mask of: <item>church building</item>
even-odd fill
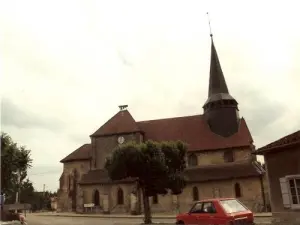
[[[244,118],[240,117],[237,100],[230,94],[223,74],[212,36],[211,39],[211,52],[208,94],[207,100],[203,105],[203,114],[189,116],[140,121],[135,120],[125,106],[90,136],[92,143],[85,144],[61,160],[63,167],[58,195],[58,211],[71,211],[91,213],[138,213],[143,211],[141,200],[136,189],[136,183],[131,180],[125,180],[118,182],[111,181],[104,167],[106,158],[113,150],[117,146],[130,141],[143,142],[148,140],[159,141],[173,141],[180,140],[188,144],[186,177],[187,185],[182,194],[175,196],[170,194],[151,197],[150,201],[152,212],[183,212],[189,210],[194,202],[202,199],[220,197],[235,197],[239,199],[253,211],[260,211],[262,206],[266,205],[266,192],[265,171],[252,153],[255,151],[252,137]]]

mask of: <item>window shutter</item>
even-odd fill
[[[280,183],[282,196],[283,202],[283,204],[285,208],[289,208],[291,207],[291,203],[289,191],[289,187],[287,181],[288,180],[284,177],[279,179]]]

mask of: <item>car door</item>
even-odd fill
[[[199,221],[199,216],[201,215],[202,209],[202,205],[204,205],[200,202],[196,202],[198,203],[195,203],[188,214],[188,216],[185,222],[185,224],[200,225],[198,219]]]
[[[205,225],[218,224],[218,218],[216,217],[217,213],[216,209],[213,203],[214,202],[208,201],[206,202],[202,202],[202,207],[201,212],[197,215],[198,219],[198,224],[201,225]]]

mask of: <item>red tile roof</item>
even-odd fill
[[[143,132],[146,140],[163,141],[180,140],[188,144],[188,151],[211,150],[228,148],[237,147],[250,146],[253,141],[252,137],[244,119],[243,118],[240,120],[240,124],[239,131],[235,134],[229,137],[223,137],[212,132],[211,132],[209,127],[203,117],[203,115],[196,115],[194,116],[190,116],[173,118],[154,120],[137,122],[138,125]]]
[[[210,181],[230,179],[240,178],[247,177],[256,177],[264,174],[265,172],[263,168],[261,166],[254,162],[244,161],[240,162],[232,163],[226,163],[214,165],[201,166],[188,168],[185,170],[186,178],[187,182],[195,182]]]
[[[199,115],[179,117],[136,122],[128,111],[124,110],[125,111],[120,111],[102,126],[93,134],[90,136],[104,136],[123,133],[142,132],[144,135],[145,140],[162,141],[174,141],[179,140],[188,144],[188,151],[214,150],[219,149],[250,146],[253,141],[252,137],[244,119],[240,119],[240,124],[238,132],[229,137],[223,137],[212,132],[204,119],[203,115]],[[60,161],[65,162],[77,160],[90,159],[91,144],[85,144]]]
[[[106,169],[98,169],[94,170],[91,170],[87,173],[83,175],[81,181],[78,183],[83,184],[109,184],[114,183],[114,182],[119,184],[122,183],[131,183],[135,181],[135,179],[133,178],[129,178],[119,181],[112,181],[109,177],[108,173]]]
[[[120,111],[116,114],[102,126],[95,132],[90,136],[103,136],[115,134],[126,133],[131,133],[140,131],[138,127],[136,122],[128,111],[129,110],[122,110],[124,111]]]
[[[64,163],[73,161],[82,160],[89,160],[91,157],[91,144],[84,144],[79,148],[74,151],[59,162]]]
[[[253,177],[257,177],[264,174],[265,172],[262,167],[254,162],[252,163],[248,161],[241,161],[243,162],[231,163],[216,165],[200,166],[191,168],[187,168],[184,172],[187,182],[199,182],[221,180],[239,178]],[[107,171],[104,169],[98,169],[96,170],[91,170],[86,174],[84,174],[79,184],[110,184],[114,182],[109,178]],[[118,181],[113,181],[116,183],[131,183],[135,181],[134,177]]]
[[[255,153],[256,154],[262,154],[268,151],[273,150],[280,149],[286,147],[288,147],[292,145],[299,144],[300,146],[300,130],[297,131],[271,143],[258,149]]]

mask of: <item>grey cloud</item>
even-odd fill
[[[7,98],[3,98],[2,100],[1,109],[1,121],[2,125],[11,126],[13,126],[19,128],[40,128],[48,130],[55,131],[62,130],[64,127],[64,122],[58,119],[54,118],[48,117],[27,111],[24,109],[15,104]]]
[[[271,139],[274,137],[285,135],[285,130],[276,128],[274,130],[273,124],[285,114],[287,109],[280,103],[274,100],[270,99],[260,91],[255,88],[245,88],[233,87],[230,89],[234,90],[234,93],[231,93],[236,99],[239,103],[240,115],[246,119],[249,128],[255,140],[261,138],[259,137],[264,137],[264,139]],[[178,106],[176,109],[176,114],[183,116],[185,115],[200,114],[204,113],[202,107],[206,98],[201,98],[199,97],[207,94],[199,91],[192,94],[192,92],[188,93],[180,99]]]
[[[258,135],[274,123],[285,114],[286,110],[285,106],[274,100],[267,98],[263,93],[259,91],[254,88],[246,88],[242,89],[237,89],[237,100],[240,104],[241,115],[244,116],[248,124],[249,128],[253,134]],[[272,131],[275,132],[277,131]]]

